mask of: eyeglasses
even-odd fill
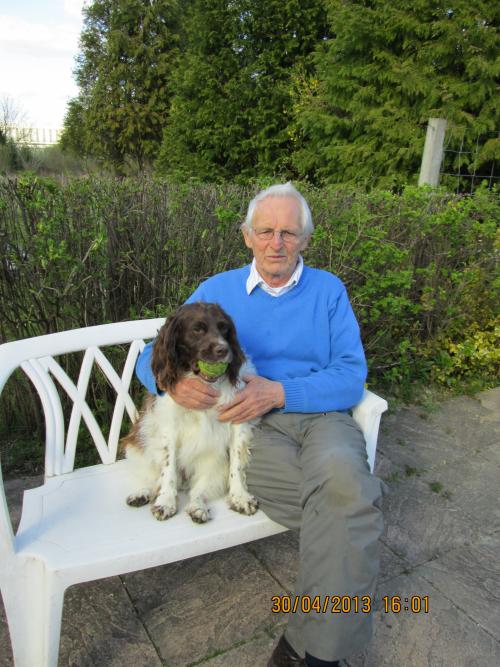
[[[296,242],[301,238],[301,234],[296,233],[288,230],[281,230],[281,231],[270,229],[264,229],[260,230],[252,230],[259,241],[269,241],[274,238],[276,233],[282,241],[287,244],[292,244]]]

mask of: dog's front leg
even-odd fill
[[[159,487],[158,493],[151,508],[151,510],[156,519],[161,520],[165,520],[174,515],[177,510],[177,474],[176,451],[176,445],[169,434],[163,433],[162,440]]]
[[[254,514],[258,508],[258,502],[256,498],[249,493],[246,487],[245,474],[245,469],[249,461],[250,453],[251,427],[247,424],[232,425],[232,435],[230,444],[229,489],[229,495],[228,500],[230,508],[241,513],[248,515]]]

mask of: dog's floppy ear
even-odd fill
[[[235,386],[237,382],[240,369],[245,360],[245,356],[239,344],[234,324],[231,318],[225,314],[229,326],[227,335],[227,339],[232,351],[232,360],[228,367],[227,373],[230,383]]]
[[[181,366],[179,362],[179,339],[182,327],[179,311],[170,316],[160,330],[154,344],[153,349],[151,367],[157,384],[161,389],[168,390],[172,389],[180,378]]]

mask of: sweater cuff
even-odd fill
[[[283,385],[285,396],[285,404],[281,411],[284,412],[304,412],[305,406],[305,397],[303,389],[295,380],[282,380],[281,383]]]

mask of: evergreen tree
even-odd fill
[[[318,40],[325,36],[326,16],[321,0],[194,0],[187,20],[186,47],[172,82],[175,91],[157,165],[160,172],[194,176],[209,180],[289,172],[291,140],[289,129],[292,105],[291,82],[294,68],[300,67],[309,73],[311,66],[311,55]]]
[[[85,125],[85,108],[82,102],[81,96],[69,100],[63,124],[63,131],[59,140],[59,144],[63,152],[72,153],[81,157],[84,157],[91,153],[91,141],[86,132]]]
[[[67,145],[85,147],[85,152],[106,158],[118,168],[128,159],[134,159],[140,168],[156,155],[169,108],[171,95],[170,76],[177,55],[179,39],[179,8],[176,0],[94,0],[84,10],[84,26],[80,40],[80,50],[75,74],[80,90],[79,96],[69,107],[63,134]]]
[[[390,184],[418,174],[428,117],[446,117],[453,127],[473,127],[472,140],[479,134],[495,130],[498,126],[499,106],[494,102],[497,89],[499,40],[497,31],[499,4],[488,0],[452,0],[448,5],[428,0],[401,0],[396,3],[386,0],[327,0],[332,38],[319,46],[316,55],[317,72],[312,76],[303,77],[297,82],[295,110],[297,114],[295,164],[301,175],[319,181],[334,182],[357,181]],[[482,160],[489,160],[498,150],[498,142],[491,141],[482,147]]]

